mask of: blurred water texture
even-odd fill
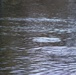
[[[0,75],[76,75],[76,4],[75,0],[17,0],[1,0],[0,9]]]

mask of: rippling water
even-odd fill
[[[76,75],[76,29],[75,10],[75,6],[76,6],[74,1],[67,2],[66,0],[59,1],[59,0],[56,1],[52,0],[41,0],[43,1],[38,0],[34,1],[35,0],[23,1],[15,1],[11,0],[11,1],[8,0],[3,2],[3,8],[2,12],[3,16],[0,19],[0,59],[0,75]]]

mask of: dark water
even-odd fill
[[[2,0],[0,6],[0,75],[76,75],[76,2],[73,0],[17,0],[19,1],[13,0]]]

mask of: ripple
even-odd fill
[[[36,50],[41,50],[50,54],[54,54],[60,56],[58,55],[62,56],[66,56],[64,55],[69,56],[76,56],[76,47],[72,47],[62,46],[58,47],[60,46],[53,46],[55,47],[51,46],[52,47],[48,46],[44,46],[46,47],[42,47],[30,49],[31,50],[35,51]]]
[[[42,18],[16,18],[6,17],[4,18],[0,18],[0,20],[4,20],[15,21],[23,21],[36,22],[46,22],[44,21],[49,22],[68,22],[64,19],[56,19],[44,18],[46,17]]]
[[[32,49],[29,49],[29,51],[28,52],[33,54],[34,53],[36,54],[39,53],[41,55],[41,54],[44,55],[45,57],[48,56],[48,60],[50,58],[51,61],[58,61],[58,62],[63,62],[63,63],[73,63],[76,62],[76,47],[66,47],[66,46],[61,46],[60,48],[59,46],[49,47],[48,45],[47,47],[32,48]],[[42,56],[40,56],[40,58],[36,55],[37,59],[39,59],[40,61],[42,60]],[[34,61],[36,60],[36,61],[39,61],[35,59]],[[40,51],[41,53],[39,53]],[[67,58],[67,59],[66,58]],[[40,59],[41,59],[41,60]]]
[[[31,68],[32,68],[34,69],[30,72],[32,73],[34,73],[29,75],[33,75],[37,75],[35,74],[40,75],[75,75],[76,73],[76,47],[68,47],[64,46],[58,47],[60,46],[55,46],[49,47],[51,46],[45,46],[47,47],[42,47],[32,48],[27,51],[31,54],[33,55],[31,56],[30,57],[31,62],[32,60]]]

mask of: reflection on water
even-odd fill
[[[61,0],[34,0],[36,1],[32,0],[19,0],[19,2],[14,0],[8,1],[10,0],[5,0],[7,1],[3,1],[1,5],[2,5],[3,10],[1,10],[3,15],[2,16],[0,19],[0,59],[0,75],[76,75],[76,29],[75,10],[75,5],[76,7],[74,0],[70,0],[66,1],[66,0],[59,1]]]

